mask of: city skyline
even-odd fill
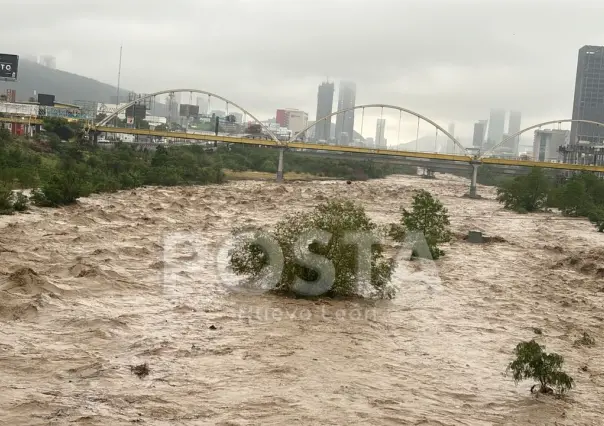
[[[358,88],[357,104],[388,103],[414,110],[445,126],[454,121],[459,137],[471,137],[474,122],[496,105],[522,111],[524,124],[529,124],[556,118],[571,118],[578,50],[582,45],[601,44],[600,3],[585,1],[573,11],[575,24],[568,22],[568,3],[554,3],[545,8],[535,4],[481,2],[472,5],[472,13],[468,15],[459,5],[434,1],[428,4],[440,10],[436,16],[426,3],[379,0],[379,8],[389,13],[371,16],[363,5],[351,1],[344,9],[337,0],[323,0],[321,13],[303,4],[269,0],[258,2],[243,1],[212,3],[177,0],[178,7],[154,7],[154,1],[144,8],[112,0],[82,8],[73,0],[53,4],[37,3],[33,14],[19,2],[11,0],[2,9],[10,17],[0,29],[6,52],[39,52],[55,56],[58,68],[116,85],[120,43],[124,47],[120,86],[143,94],[170,88],[189,87],[208,90],[233,100],[261,117],[271,117],[277,107],[288,105],[307,111],[314,117],[316,104],[316,86],[328,75],[336,81],[343,78],[355,81]],[[394,141],[397,135],[398,118],[393,115],[388,118],[387,138]],[[396,55],[384,40],[420,40],[414,43],[396,42]],[[413,128],[403,126],[402,140],[415,139]],[[370,117],[364,133],[374,135],[375,117]],[[537,32],[534,26],[538,20],[552,23]],[[200,50],[192,40],[201,40],[205,47]],[[282,14],[297,19],[278,20]],[[322,49],[328,39],[332,49]],[[558,32],[559,27],[569,27],[569,31]],[[120,19],[115,19],[115,10],[120,10]]]

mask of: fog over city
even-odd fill
[[[4,51],[10,52],[55,55],[58,68],[116,85],[120,44],[123,43],[121,87],[144,93],[183,86],[216,92],[248,108],[263,119],[274,117],[276,108],[298,108],[308,112],[311,120],[315,118],[318,85],[327,78],[337,83],[344,78],[357,84],[356,104],[387,103],[415,110],[445,126],[455,121],[457,134],[470,139],[474,121],[488,119],[490,107],[521,111],[523,127],[540,121],[571,117],[578,48],[587,44],[601,44],[604,39],[604,5],[601,1],[559,2],[448,1],[352,0],[242,0],[102,1],[60,0],[49,2],[26,0],[4,0],[2,5],[3,15],[9,16],[0,28]],[[387,136],[396,137],[396,121],[389,120]],[[375,130],[375,118],[366,122],[367,137]],[[404,138],[415,137],[415,127],[404,127]]]

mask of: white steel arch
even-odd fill
[[[480,156],[481,159],[485,157],[486,155],[491,153],[497,148],[507,142],[514,139],[524,133],[530,130],[542,127],[549,124],[557,124],[565,122],[578,122],[583,123],[594,124],[598,126],[604,127],[604,123],[597,122],[588,120],[578,119],[562,119],[560,120],[555,120],[539,123],[535,125],[525,128],[514,134],[507,137],[487,151]]]
[[[169,90],[164,90],[149,94],[148,94],[128,103],[122,107],[119,108],[108,116],[95,125],[100,126],[105,126],[112,119],[117,116],[117,115],[131,106],[143,100],[155,97],[164,94],[180,92],[186,92],[203,94],[214,97],[234,106],[242,111],[260,125],[274,141],[281,143],[277,136],[257,118],[248,111],[236,103],[229,100],[219,95],[207,91],[196,89],[171,89]]]
[[[294,142],[297,138],[308,130],[320,123],[334,116],[335,115],[362,108],[385,108],[397,110],[410,114],[429,123],[440,131],[449,138],[464,152],[466,152],[466,148],[451,134],[439,125],[430,119],[414,111],[393,105],[385,104],[367,104],[363,105],[359,105],[354,107],[344,109],[337,111],[318,120],[291,137],[289,142]]]

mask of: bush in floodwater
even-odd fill
[[[355,204],[351,201],[332,201],[318,205],[312,212],[292,214],[280,221],[271,236],[277,244],[282,254],[283,265],[282,270],[277,272],[272,289],[281,293],[309,296],[345,297],[350,296],[365,296],[381,298],[393,298],[395,291],[389,285],[394,267],[394,260],[385,258],[383,246],[379,243],[377,227],[366,214],[363,207]],[[259,243],[242,238],[229,253],[230,266],[236,274],[247,275],[254,279],[260,278],[267,268],[271,268],[269,253]],[[370,248],[370,264],[366,270],[369,274],[361,276],[363,268],[359,268],[359,249],[356,242],[344,238],[354,232],[377,236]],[[325,239],[321,244],[312,238],[306,238],[307,232],[327,232]],[[320,281],[327,276],[333,277],[332,286],[325,290]],[[333,266],[334,275],[321,274],[328,260]],[[254,236],[258,242],[259,235],[266,235],[257,231]],[[301,284],[300,279],[308,282]]]
[[[19,191],[21,192],[17,192],[14,198],[13,205],[13,209],[18,212],[22,212],[27,210],[28,208],[28,201],[29,199],[23,192]]]
[[[590,335],[586,332],[584,332],[581,338],[580,338],[576,340],[575,339],[574,346],[585,346],[590,347],[595,346],[595,339]]]
[[[452,234],[449,228],[450,223],[447,209],[444,206],[439,200],[435,198],[426,190],[418,190],[413,198],[412,207],[410,211],[402,208],[402,216],[399,224],[392,224],[390,230],[390,236],[396,241],[403,242],[408,232],[413,231],[420,232],[424,237],[429,249],[431,258],[435,260],[442,256],[444,253],[437,245],[451,241]],[[420,257],[418,250],[414,247],[412,253],[412,257]]]
[[[528,342],[522,342],[517,345],[514,351],[516,359],[508,365],[508,371],[512,372],[514,381],[517,383],[526,379],[533,379],[539,381],[539,385],[531,386],[531,393],[536,386],[539,386],[539,393],[554,393],[554,387],[559,395],[572,388],[574,383],[572,378],[561,370],[564,360],[562,356],[555,353],[545,353],[545,347],[538,344],[534,339]]]
[[[13,201],[14,195],[11,189],[6,185],[0,184],[0,215],[10,215],[14,212]]]
[[[593,208],[593,210],[588,214],[588,218],[594,225],[597,228],[598,232],[604,232],[604,207],[596,207],[598,208]]]

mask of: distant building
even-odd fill
[[[384,119],[378,119],[377,122],[376,126],[376,130],[375,145],[376,149],[386,149],[385,128],[386,130],[386,120]]]
[[[278,109],[276,113],[276,121],[282,128],[286,128],[290,130],[295,134],[303,130],[307,127],[308,123],[308,114],[305,112],[297,109],[290,108],[286,109]]]
[[[449,154],[455,154],[455,147],[456,147],[454,142],[452,139],[448,138],[447,142],[446,153]],[[448,132],[453,136],[455,136],[455,123],[450,123],[448,127]]]
[[[534,134],[533,153],[533,157],[535,161],[547,162],[558,161],[560,160],[559,148],[569,143],[570,133],[568,130],[556,130],[536,130]]]
[[[480,120],[474,124],[473,141],[473,146],[476,148],[482,149],[484,144],[484,140],[487,126],[487,120]]]
[[[338,137],[337,141],[338,145],[342,146],[346,146],[350,145],[350,138],[347,132],[341,132]]]
[[[235,122],[238,123],[242,123],[243,121],[243,114],[239,112],[232,112],[228,114],[231,115],[235,117]]]
[[[487,144],[486,149],[490,149],[494,146],[502,141],[504,132],[505,126],[506,111],[502,109],[492,109],[490,113],[490,118],[488,123]]]
[[[306,133],[306,139],[310,141],[315,141],[317,140],[315,136],[316,134],[316,126],[313,126],[308,129]],[[316,122],[312,121],[308,121],[308,126],[310,126],[314,124]]]
[[[276,123],[278,123],[281,127],[286,128],[287,128],[287,121],[286,110],[284,109],[278,109],[276,112]]]
[[[598,122],[604,122],[604,46],[584,46],[579,50],[576,77],[572,119],[576,120],[580,119]],[[571,127],[570,144],[576,144],[582,141],[595,145],[600,144],[604,142],[604,128],[593,124],[572,122]]]
[[[517,133],[521,130],[521,113],[517,111],[511,111],[509,116],[508,129],[507,135],[511,136]],[[519,139],[519,135],[503,144],[506,151],[514,155],[518,155]]]
[[[322,118],[330,115],[333,111],[334,83],[324,82],[318,87],[317,102],[316,123]],[[328,141],[331,137],[331,117],[330,119],[324,120],[315,126],[315,131],[314,140],[323,140]]]
[[[296,133],[300,132],[305,129],[308,125],[308,114],[304,111],[289,109],[291,110],[287,110],[287,128],[296,134]]]
[[[374,138],[369,137],[365,139],[364,146],[367,148],[376,148],[376,144],[375,143]]]
[[[202,115],[206,115],[208,111],[208,101],[206,97],[198,96],[196,99],[196,103],[199,108],[199,114]]]
[[[226,117],[226,112],[221,110],[213,110],[212,109],[211,114],[216,116],[217,117],[222,118]]]
[[[342,81],[339,86],[338,101],[338,107],[337,111],[353,108],[356,104],[356,85],[354,82],[346,81]],[[338,141],[340,141],[340,133],[347,133],[349,142],[354,134],[354,110],[351,110],[344,113],[337,114],[336,121],[336,127],[335,136]]]

